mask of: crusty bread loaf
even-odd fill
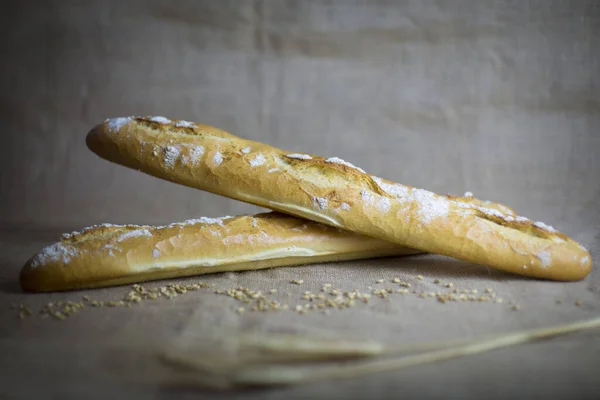
[[[60,241],[44,248],[27,262],[21,272],[21,284],[24,289],[36,292],[77,289],[117,285],[144,281],[230,271],[254,270],[274,267],[378,257],[417,254],[421,252],[372,237],[367,237],[322,224],[280,213],[272,212],[249,216],[210,218],[205,217],[160,227],[152,226],[104,224],[85,228],[81,231],[63,235]],[[513,211],[501,205],[485,202],[489,206]],[[463,201],[484,203],[471,196]]]
[[[273,212],[248,216],[196,219],[161,227],[130,225],[100,225],[86,228],[82,231],[64,235],[61,241],[46,247],[28,261],[21,271],[20,283],[25,290],[37,292],[88,288],[218,272],[252,270],[274,267],[397,255],[417,254],[418,251],[374,238],[363,236],[310,221]]]
[[[61,241],[45,247],[27,262],[21,272],[21,284],[24,289],[36,292],[77,289],[117,285],[146,281],[228,271],[254,270],[275,267],[389,256],[412,255],[422,252],[372,237],[367,237],[304,219],[274,212],[247,216],[211,218],[204,217],[164,226],[149,226],[104,224],[85,228],[81,231],[63,235]],[[489,202],[483,202],[473,197],[466,197],[462,200],[514,212],[505,206]]]
[[[368,174],[361,169],[339,159],[287,152],[258,142],[242,139],[216,128],[185,121],[173,121],[163,117],[126,117],[107,120],[90,131],[87,137],[88,147],[101,157],[164,179],[272,209],[424,251],[441,254],[510,272],[533,277],[560,280],[579,280],[591,271],[592,260],[587,250],[565,235],[544,224],[496,210],[440,196],[428,191],[398,184]]]

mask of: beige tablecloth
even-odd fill
[[[3,309],[0,333],[0,393],[17,398],[196,398],[209,392],[173,386],[174,370],[156,361],[155,352],[204,323],[240,330],[292,332],[321,337],[368,339],[394,344],[467,337],[569,322],[598,316],[600,281],[596,268],[583,282],[561,283],[523,279],[439,256],[427,255],[223,274],[184,280],[215,285],[171,299],[148,300],[130,308],[87,307],[64,321],[34,316],[21,320],[11,304],[27,304],[36,312],[50,301],[79,301],[85,295],[98,300],[119,300],[128,288],[34,295],[22,293],[17,282],[19,269],[30,256],[65,232],[99,222],[160,224],[196,217],[257,212],[258,208],[166,182],[101,161],[85,148],[84,136],[92,126],[107,117],[126,115],[157,115],[204,122],[245,137],[292,150],[342,158],[378,176],[442,193],[460,194],[469,189],[478,196],[510,205],[523,215],[552,225],[589,247],[596,262],[600,257],[600,157],[600,102],[598,73],[600,49],[600,9],[595,1],[315,2],[221,1],[49,1],[11,2],[1,14],[0,125],[3,143],[0,160],[0,305]],[[396,397],[487,398],[593,398],[600,370],[598,330],[470,357],[344,381],[317,383],[305,386],[209,395],[230,398],[383,398]],[[491,290],[505,302],[440,302],[411,293],[377,297],[348,309],[299,314],[294,311],[237,314],[238,302],[213,291],[242,285],[258,291],[278,290],[271,297],[294,308],[306,290],[317,294],[325,282],[344,290],[399,286],[390,282],[395,276],[412,284],[411,291],[443,291],[436,279],[462,289]]]

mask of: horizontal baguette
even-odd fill
[[[111,225],[107,224],[86,228],[81,232],[63,235],[62,240],[43,249],[26,263],[21,272],[20,279],[21,286],[28,291],[39,292],[90,288],[227,271],[257,270],[266,268],[377,257],[416,254],[420,252],[388,242],[282,214],[273,212],[248,216],[196,219],[161,227],[132,225]]]
[[[255,270],[273,267],[369,258],[418,254],[420,251],[400,246],[390,242],[360,235],[322,224],[284,214],[273,212],[247,216],[212,218],[203,218],[162,226],[119,225],[105,224],[85,228],[81,231],[63,235],[61,241],[45,247],[27,262],[21,271],[20,284],[25,290],[36,292],[66,290],[118,285],[147,281],[229,271]],[[464,201],[483,203],[477,199],[469,197]],[[504,208],[504,206],[486,202],[492,207]]]
[[[394,183],[368,174],[361,169],[339,159],[291,153],[260,143],[240,138],[216,128],[185,121],[172,121],[163,117],[126,117],[107,120],[90,131],[87,137],[88,147],[103,158],[167,180],[301,217],[420,250],[444,255],[509,272],[532,277],[559,280],[580,280],[590,272],[592,264],[591,256],[585,248],[565,235],[544,224],[496,210],[437,195],[428,191]]]

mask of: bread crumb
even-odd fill
[[[422,275],[417,275],[417,279],[419,280],[423,280],[424,279]]]
[[[290,283],[299,285],[304,283],[304,280],[300,280],[302,279],[298,280],[295,279],[290,282]]]
[[[65,320],[66,318],[64,314],[63,314],[59,311],[53,314],[54,317],[60,320]]]

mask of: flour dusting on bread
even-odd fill
[[[296,159],[309,160],[313,158],[310,155],[293,153],[291,154],[287,154],[286,157],[294,159]]]
[[[380,210],[384,213],[388,213],[391,207],[391,201],[389,198],[382,196],[381,195],[378,201],[378,206]]]
[[[160,116],[152,116],[148,118],[151,121],[156,122],[162,124],[170,124],[172,121],[167,118]]]
[[[414,189],[412,192],[410,197],[418,204],[418,213],[423,223],[429,223],[435,219],[448,216],[450,208],[450,201],[443,197],[439,196],[432,192],[422,189]]]
[[[181,146],[177,145],[167,145],[164,149],[164,161],[166,166],[170,168],[174,168],[175,166],[176,160],[178,159],[181,152]]]
[[[213,156],[213,158],[212,159],[215,165],[218,166],[222,163],[223,159],[223,157],[220,151],[218,149]]]
[[[197,145],[196,146],[192,146],[189,151],[189,155],[191,164],[196,164],[199,162],[203,155],[205,150],[203,146]]]
[[[556,228],[555,230],[553,227],[546,224],[542,222],[538,221],[539,222],[534,222],[534,224],[533,225],[539,228],[547,231],[552,233],[556,232]]]
[[[138,229],[131,231],[125,233],[119,236],[115,241],[120,242],[127,239],[138,237],[148,236],[148,237],[152,236],[152,234],[148,229],[144,228],[145,229]]]
[[[585,256],[581,258],[580,263],[582,265],[584,265],[588,263],[589,261],[589,256]]]
[[[365,173],[366,172],[362,169],[356,166],[337,157],[332,157],[327,159],[326,158],[325,162],[332,163],[340,164],[348,167],[353,168],[363,173]]]
[[[379,188],[388,194],[392,196],[400,198],[407,196],[410,192],[411,188],[403,185],[398,184],[388,183],[379,177],[371,176],[374,182],[375,181]]]
[[[258,153],[251,161],[250,159],[250,166],[253,167],[259,166],[264,164],[266,161],[266,159],[262,153]]]
[[[66,233],[61,236],[61,240],[69,240],[87,232],[94,229],[103,228],[118,228],[125,227],[122,225],[118,225],[107,223],[101,223],[103,224],[99,224],[93,225],[83,228],[81,232],[77,231],[74,231],[70,233]]]
[[[108,250],[108,255],[111,257],[115,257],[115,255],[114,251],[116,251],[120,252],[120,250],[118,247],[111,243],[104,245],[103,249]]]
[[[548,251],[544,250],[545,251],[542,251],[537,254],[537,258],[541,261],[542,266],[547,268],[548,267],[550,266],[552,262],[552,258],[550,253]]]
[[[318,208],[322,210],[326,210],[327,208],[328,201],[326,198],[322,197],[313,197],[313,202]]]
[[[215,224],[224,227],[223,220],[235,218],[231,216],[224,216],[222,217],[215,218],[207,217],[201,217],[197,219],[189,219],[180,223],[176,223],[169,225],[169,227],[174,226],[178,226],[193,225],[201,223],[211,225]]]
[[[373,205],[374,201],[374,196],[371,192],[366,190],[363,190],[360,192],[363,202],[369,205]]]
[[[193,128],[195,127],[195,123],[183,120],[182,120],[175,122],[175,127]]]
[[[120,117],[116,118],[108,119],[105,121],[112,132],[117,133],[122,127],[123,126],[128,123],[132,120],[132,117]]]
[[[489,216],[507,220],[509,222],[510,222],[514,219],[512,216],[508,216],[503,214],[497,210],[489,208],[472,205],[468,205],[469,207],[477,210]]]
[[[69,264],[73,258],[77,257],[80,253],[80,251],[70,245],[61,243],[60,242],[46,247],[33,257],[30,265],[34,268],[44,266],[50,263],[56,263]]]

